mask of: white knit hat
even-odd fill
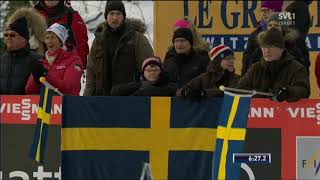
[[[58,37],[63,43],[64,45],[68,37],[68,30],[63,26],[57,23],[55,23],[49,27],[46,31],[47,32],[51,32],[55,33]]]

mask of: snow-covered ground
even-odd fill
[[[97,25],[105,21],[104,17],[104,13],[106,1],[71,1],[71,4],[74,9],[78,11],[84,20],[86,22],[93,19],[98,16],[100,17],[94,21],[87,23],[89,40],[89,45],[90,47],[94,38],[94,34],[93,33]],[[153,1],[123,1],[125,6],[127,17],[131,17],[138,18],[145,22],[146,23],[148,28],[146,33],[145,35],[149,40],[152,45],[153,45]]]

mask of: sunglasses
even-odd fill
[[[17,36],[16,34],[11,34],[13,33],[9,34],[11,33],[6,33],[5,32],[4,37],[12,37],[13,38]]]

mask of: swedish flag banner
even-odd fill
[[[63,96],[62,149],[62,179],[66,180],[109,179],[121,180],[126,179],[139,179],[145,162],[150,163],[152,177],[157,180],[171,179],[206,180],[212,179],[212,162],[215,146],[219,113],[222,103],[222,98],[215,98],[197,102],[186,101],[179,98],[157,97],[73,97]]]
[[[238,153],[242,152],[245,140],[247,124],[248,116],[249,111],[251,102],[251,95],[242,95],[242,96],[226,92],[225,92],[223,104],[221,110],[217,131],[217,139],[215,149],[214,159],[213,166],[213,179],[240,179],[240,163],[233,163],[233,153]]]
[[[46,145],[47,141],[48,127],[50,123],[51,109],[52,101],[52,97],[54,92],[44,85],[42,85],[40,92],[40,97],[38,111],[36,126],[34,133],[34,137],[30,152],[30,157],[36,161],[42,163],[43,163],[45,154]]]

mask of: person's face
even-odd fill
[[[24,48],[27,44],[28,41],[17,33],[17,32],[10,30],[6,30],[4,34],[4,41],[6,45],[8,51],[18,50]]]
[[[174,41],[174,45],[175,49],[178,54],[182,54],[184,53],[186,54],[190,52],[191,48],[191,43],[187,40],[184,38],[176,38]]]
[[[272,46],[261,46],[261,48],[263,55],[264,60],[269,62],[273,61],[278,60],[281,58],[283,51],[284,50],[278,47]]]
[[[223,59],[222,60],[220,64],[221,68],[230,72],[234,72],[235,69],[234,64],[235,59],[234,55],[230,55],[228,56]]]
[[[159,77],[161,70],[159,66],[151,64],[152,65],[148,65],[145,69],[144,72],[144,76],[146,80],[152,82],[156,82],[159,78]]]
[[[268,24],[268,29],[275,28],[279,30],[281,32],[282,32],[282,28],[280,24],[276,21],[270,21]]]
[[[116,28],[120,27],[124,20],[124,16],[123,16],[122,12],[121,12],[117,10],[111,10],[113,11],[109,11],[107,15],[107,22],[110,27],[114,29],[118,29]]]
[[[59,0],[58,1],[56,0],[44,0],[45,5],[49,8],[52,8],[58,5],[59,4]]]
[[[45,43],[49,51],[53,51],[58,49],[62,47],[62,43],[58,37],[52,32],[47,32],[46,34]]]
[[[274,11],[270,9],[265,7],[262,7],[261,10],[261,19],[265,21],[267,21],[269,17],[273,12]]]

